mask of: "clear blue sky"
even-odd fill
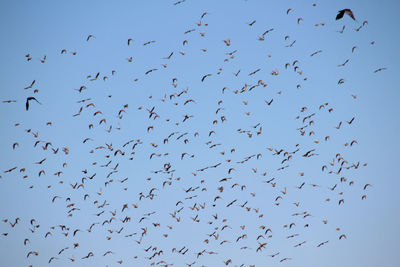
[[[398,136],[400,129],[398,106],[399,93],[396,76],[399,71],[398,1],[243,1],[201,1],[187,0],[175,5],[173,1],[4,1],[0,2],[0,67],[0,120],[1,124],[0,155],[0,266],[135,266],[164,265],[183,266],[195,262],[194,266],[248,266],[398,266],[400,212],[399,179],[397,168]],[[356,22],[346,15],[340,20],[335,20],[338,11],[347,8],[353,10]],[[36,97],[29,101],[29,111],[25,108],[27,97]]]

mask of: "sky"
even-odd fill
[[[0,155],[0,261],[2,266],[329,266],[398,266],[400,211],[399,181],[397,168],[398,134],[400,127],[396,73],[400,72],[396,12],[400,7],[399,1],[257,1],[253,0],[215,1],[44,1],[0,1],[0,34],[4,37],[0,45],[0,120],[1,124]],[[356,20],[347,15],[335,21],[338,10],[351,9]]]

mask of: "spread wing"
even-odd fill
[[[343,10],[339,11],[339,12],[336,17],[336,20],[342,19],[344,15],[344,10]]]
[[[353,13],[350,9],[346,9],[345,12],[345,14],[349,15],[354,21],[355,19],[355,18]]]

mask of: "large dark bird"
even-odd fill
[[[30,109],[29,108],[29,101],[31,100],[35,100],[37,103],[42,104],[34,97],[28,97],[26,101],[26,110]]]
[[[338,13],[336,17],[336,20],[342,19],[344,15],[345,14],[346,14],[352,18],[354,20],[356,20],[353,13],[350,9],[345,9],[338,11]]]

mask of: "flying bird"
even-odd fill
[[[26,109],[28,112],[29,106],[29,101],[31,100],[35,100],[37,103],[42,104],[34,97],[28,97],[26,101]]]
[[[256,22],[256,20],[251,21],[253,22],[247,23],[249,26],[253,26]]]
[[[374,73],[375,73],[388,69],[385,67],[381,68],[379,68],[374,71]]]
[[[342,19],[344,15],[345,14],[346,14],[352,18],[354,20],[356,20],[353,13],[350,9],[345,9],[338,11],[338,13],[336,17],[336,20]]]
[[[213,74],[207,74],[203,76],[201,80],[203,83],[205,79],[205,78],[212,75]]]
[[[33,80],[31,84],[28,86],[23,89],[27,89],[32,88],[36,81],[37,80]]]

